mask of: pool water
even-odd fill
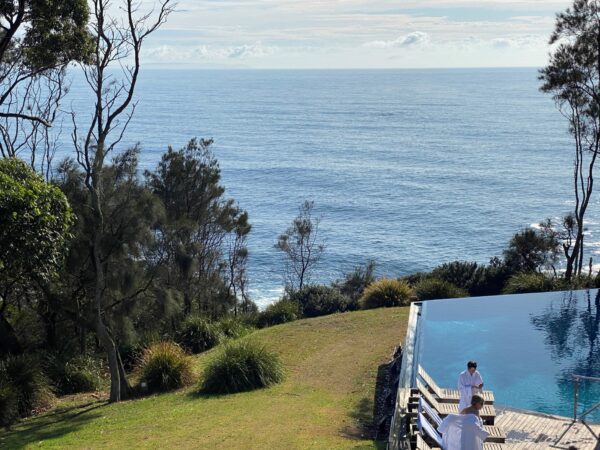
[[[573,417],[573,391],[572,374],[600,377],[600,291],[590,290],[443,300],[424,302],[419,323],[416,359],[441,387],[456,388],[459,373],[465,369],[467,360],[476,360],[486,388],[494,391],[496,404],[546,413]],[[579,391],[579,414],[600,401],[600,383],[587,381],[581,383]],[[600,422],[600,409],[587,418],[591,422]]]

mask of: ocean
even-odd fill
[[[138,107],[121,147],[141,143],[141,167],[152,169],[168,146],[183,147],[192,137],[212,138],[227,195],[248,211],[253,228],[249,241],[249,279],[251,296],[261,307],[278,298],[282,291],[283,262],[273,244],[290,223],[304,199],[314,200],[316,213],[321,219],[320,234],[327,248],[311,281],[329,283],[357,265],[374,259],[379,276],[399,276],[432,268],[450,260],[470,260],[484,263],[501,252],[514,232],[549,217],[557,217],[569,211],[573,205],[572,182],[573,150],[565,121],[549,96],[538,91],[537,68],[517,69],[397,70],[143,70],[137,93]],[[81,77],[75,76],[66,104],[69,108],[84,109],[94,101],[85,90]],[[597,260],[600,243],[594,244],[599,207],[597,194],[590,205],[588,243]],[[58,157],[71,154],[67,120]]]

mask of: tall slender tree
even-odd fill
[[[565,222],[572,225],[569,242],[562,243],[566,261],[565,277],[570,280],[573,276],[581,274],[584,254],[585,218],[593,192],[595,166],[600,148],[600,2],[596,0],[575,0],[572,7],[557,15],[555,29],[550,39],[550,44],[554,46],[547,66],[540,71],[541,90],[552,95],[560,112],[567,119],[574,146],[574,165],[572,178],[575,200],[574,211],[565,218]]]
[[[132,0],[122,0],[116,5],[109,0],[92,0],[91,32],[94,37],[94,59],[92,64],[83,66],[85,77],[95,102],[91,118],[80,136],[80,123],[72,113],[74,126],[73,139],[77,153],[77,160],[85,175],[85,184],[89,192],[89,208],[93,215],[94,226],[90,235],[90,250],[95,272],[94,281],[95,326],[98,339],[107,355],[111,378],[110,402],[126,399],[129,395],[130,389],[114,336],[106,322],[106,260],[103,253],[102,238],[106,223],[103,208],[103,172],[107,158],[122,139],[135,110],[134,96],[141,67],[141,53],[143,45],[148,37],[162,26],[173,9],[172,0],[159,0],[156,10],[145,12]]]

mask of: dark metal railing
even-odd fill
[[[554,443],[554,446],[558,444],[568,432],[576,422],[582,423],[600,444],[600,435],[597,435],[591,427],[586,423],[585,418],[594,411],[600,408],[600,402],[599,402],[585,410],[580,414],[578,413],[579,399],[579,392],[580,382],[583,381],[600,382],[600,378],[596,377],[592,377],[572,374],[573,382],[574,394],[573,415],[573,419],[571,423]]]

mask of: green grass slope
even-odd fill
[[[81,398],[62,403],[55,411],[21,422],[13,430],[0,432],[0,449],[39,448],[131,449],[135,448],[220,449],[362,449],[377,448],[368,437],[368,428],[372,418],[374,391],[378,366],[387,359],[394,347],[404,339],[409,308],[392,308],[342,314],[300,321],[259,331],[250,336],[280,354],[287,372],[283,383],[273,387],[252,392],[216,397],[197,396],[189,389],[117,404],[107,404],[101,401],[82,403]],[[198,373],[212,356],[210,352],[196,357]]]

